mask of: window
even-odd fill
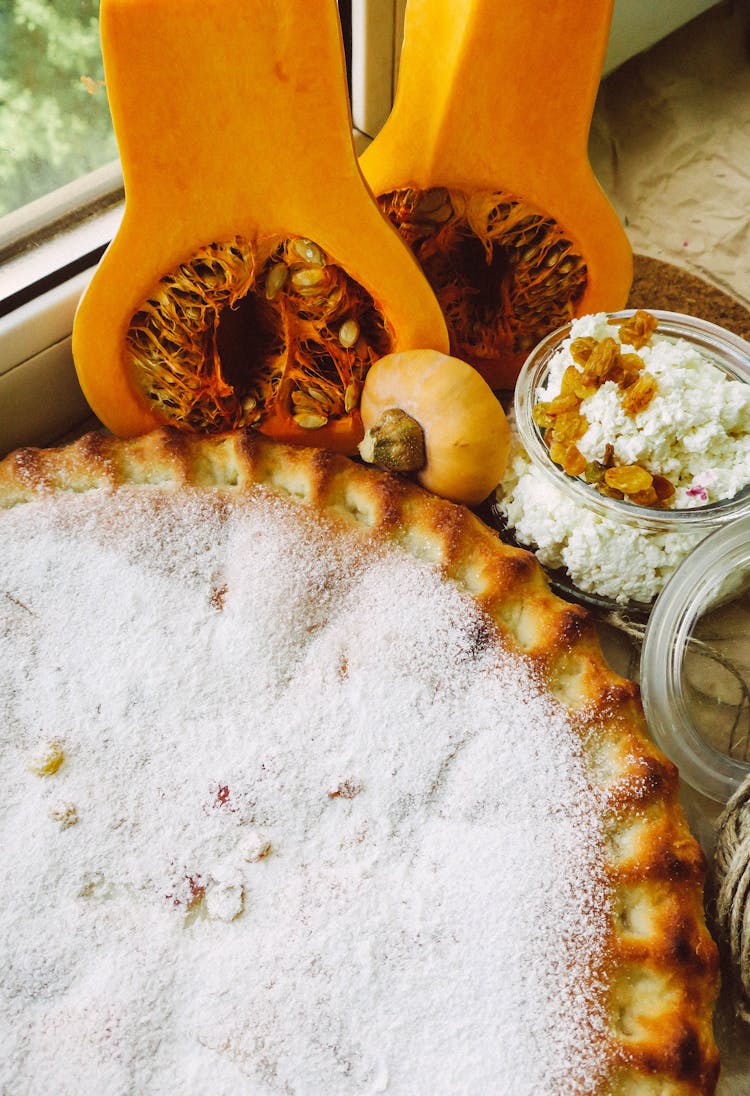
[[[0,217],[116,159],[117,151],[108,110],[99,45],[98,0],[55,0],[54,4],[39,0],[8,0],[0,11],[0,35],[5,47],[0,69],[0,148]]]
[[[0,10],[0,34],[4,47],[0,60],[0,315],[7,314],[95,260],[113,228],[109,223],[93,242],[90,231],[72,233],[92,216],[122,200],[121,177],[106,95],[99,42],[98,0],[7,0]]]

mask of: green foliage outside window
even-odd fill
[[[104,86],[98,27],[98,0],[0,0],[0,216],[110,161],[117,156]]]

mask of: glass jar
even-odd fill
[[[713,530],[750,512],[750,484],[731,498],[692,508],[654,509],[603,495],[583,479],[568,475],[552,461],[541,430],[531,414],[536,403],[543,398],[552,359],[571,332],[571,323],[548,335],[531,353],[519,376],[515,392],[514,415],[519,441],[530,463],[552,490],[545,502],[548,510],[565,509],[571,516],[570,537],[582,537],[583,518],[596,518],[588,522],[586,536],[602,552],[612,551],[618,543],[622,559],[617,566],[635,575],[660,560],[649,582],[642,585],[649,588],[649,597],[622,596],[619,591],[598,589],[594,581],[589,585],[576,584],[563,568],[553,566],[534,542],[518,537],[505,520],[501,496],[493,507],[493,521],[500,524],[507,538],[535,551],[547,569],[553,586],[565,596],[605,609],[626,609],[633,615],[646,617],[660,588],[690,551]],[[731,379],[750,383],[750,343],[712,323],[671,312],[648,310],[658,320],[657,339],[685,340]],[[609,321],[621,321],[634,315],[634,309],[608,314]],[[616,575],[609,585],[618,584]]]
[[[699,793],[723,804],[750,773],[750,516],[745,516],[705,538],[670,578],[655,603],[646,628],[640,673],[643,702],[649,726],[658,745],[678,767],[682,778]]]

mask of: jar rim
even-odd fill
[[[686,783],[712,800],[724,804],[750,773],[750,763],[731,758],[705,741],[691,717],[685,699],[682,669],[694,626],[703,613],[716,605],[722,581],[738,571],[750,576],[750,515],[746,515],[727,526],[717,529],[697,545],[669,579],[656,599],[647,623],[641,655],[640,680],[645,715],[656,743],[677,766]]]
[[[624,500],[613,499],[599,493],[579,478],[571,476],[552,462],[540,429],[533,418],[535,396],[548,374],[550,361],[570,333],[574,320],[549,333],[531,352],[520,372],[514,393],[514,412],[520,440],[533,465],[559,489],[570,495],[580,504],[606,518],[641,525],[653,531],[710,527],[733,520],[750,511],[750,483],[731,497],[693,508],[655,510]],[[731,378],[750,384],[750,343],[713,323],[679,313],[648,308],[648,313],[657,319],[660,335],[670,338],[685,338],[707,355],[713,364]],[[608,320],[623,320],[634,316],[636,308],[606,313]]]

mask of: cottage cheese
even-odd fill
[[[589,427],[576,444],[587,461],[603,461],[607,444],[613,445],[615,464],[640,464],[654,474],[666,475],[675,486],[674,508],[687,509],[732,497],[750,481],[750,385],[730,379],[689,342],[659,336],[658,329],[648,345],[637,351],[623,343],[622,353],[637,352],[657,384],[657,392],[646,408],[632,416],[623,411],[616,383],[607,381],[580,405]],[[520,442],[515,422],[511,422],[511,451],[506,473],[498,491],[498,508],[520,542],[532,546],[541,562],[550,569],[564,568],[577,588],[625,603],[630,601],[651,602],[684,557],[711,529],[665,530],[608,518],[586,510],[533,465]],[[551,361],[547,383],[538,398],[549,401],[560,393],[562,375],[573,362],[569,348],[573,339],[588,336],[601,340],[609,335],[619,341],[619,326],[609,324],[605,313],[580,318]]]

